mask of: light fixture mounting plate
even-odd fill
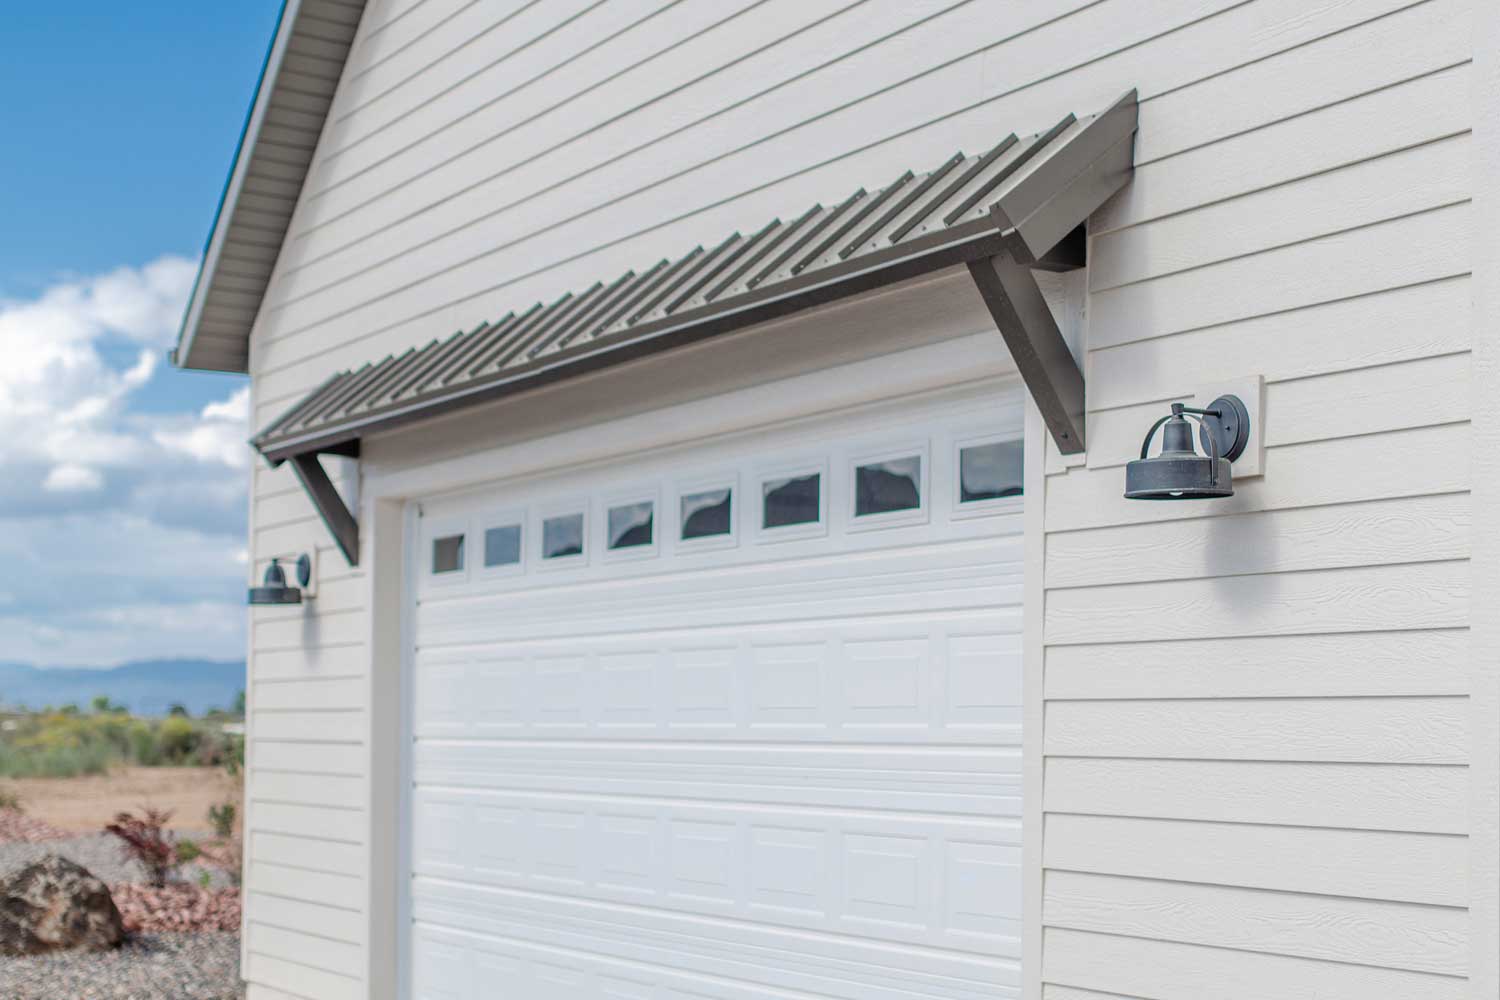
[[[1218,451],[1221,457],[1232,462],[1244,453],[1249,441],[1250,431],[1250,415],[1244,402],[1237,395],[1222,395],[1213,400],[1205,409],[1220,414],[1217,419],[1209,417],[1201,421],[1199,431],[1200,443],[1205,454],[1212,454],[1212,448],[1209,436],[1213,432],[1217,435]]]

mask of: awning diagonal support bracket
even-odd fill
[[[1076,454],[1084,451],[1084,378],[1052,314],[1029,264],[1018,263],[1008,250],[997,255],[968,262],[968,269],[1007,347],[1061,454]]]
[[[331,480],[316,453],[305,453],[293,456],[290,460],[293,471],[350,566],[357,566],[359,559],[359,529],[357,517],[351,512]]]

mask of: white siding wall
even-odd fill
[[[1460,997],[1466,965],[1466,724],[1468,461],[1469,0],[1155,0],[1147,17],[1135,0],[761,0],[499,2],[371,0],[252,341],[257,422],[265,422],[328,374],[826,199],[996,138],[1100,107],[1132,85],[1142,94],[1137,179],[1094,220],[1088,353],[1091,450],[1084,467],[1050,460],[1044,500],[1046,571],[1044,748],[1045,874],[1034,920],[1047,923],[1031,990],[1052,1000],[1231,998]],[[322,547],[322,589],[311,612],[256,611],[252,633],[247,971],[254,999],[363,997],[382,958],[369,948],[370,574],[347,570],[286,471],[258,470],[253,497],[255,560]],[[1267,377],[1266,477],[1213,506],[1124,504],[1121,465],[1163,402],[1246,373]]]

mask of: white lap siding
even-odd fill
[[[1050,459],[1038,527],[1046,531],[1045,701],[1027,738],[1046,760],[1035,779],[1046,820],[1036,865],[1029,997],[1191,999],[1228,980],[1223,996],[1460,996],[1467,959],[1463,906],[1468,484],[1469,0],[1363,0],[1311,8],[1301,0],[867,2],[462,4],[457,0],[371,0],[252,339],[255,421],[263,424],[328,375],[806,207],[1010,130],[1033,130],[1140,88],[1136,180],[1094,219],[1088,311],[1089,461],[1081,467]],[[307,612],[255,611],[252,633],[246,968],[253,999],[362,997],[369,992],[370,575],[345,567],[287,470],[256,470],[252,561],[321,548],[322,592]],[[1220,505],[1130,505],[1119,499],[1124,462],[1164,402],[1247,373],[1266,376],[1266,474]],[[1117,774],[1149,793],[1117,802]],[[1224,721],[1269,719],[1258,731]]]
[[[1046,482],[1045,732],[1041,979],[1046,1000],[1423,997],[1467,997],[1468,649],[1469,100],[1464,5],[1431,3],[1142,103],[1136,180],[1092,221],[1088,341],[1088,462],[1068,469],[1054,452]],[[1152,505],[1121,500],[1123,468],[1164,403],[1231,376],[1265,375],[1265,477],[1240,483],[1229,502]],[[1449,27],[1409,38],[1424,60],[1391,75],[1387,48],[1367,44],[1384,31],[1431,17]],[[1369,93],[1331,93],[1308,82],[1365,74]]]

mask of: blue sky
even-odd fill
[[[244,529],[250,456],[246,447],[244,378],[173,370],[166,361],[279,11],[279,0],[200,4],[82,0],[71,4],[25,5],[7,12],[0,50],[0,251],[0,390],[0,623],[0,660],[98,666],[149,656],[243,656]]]

